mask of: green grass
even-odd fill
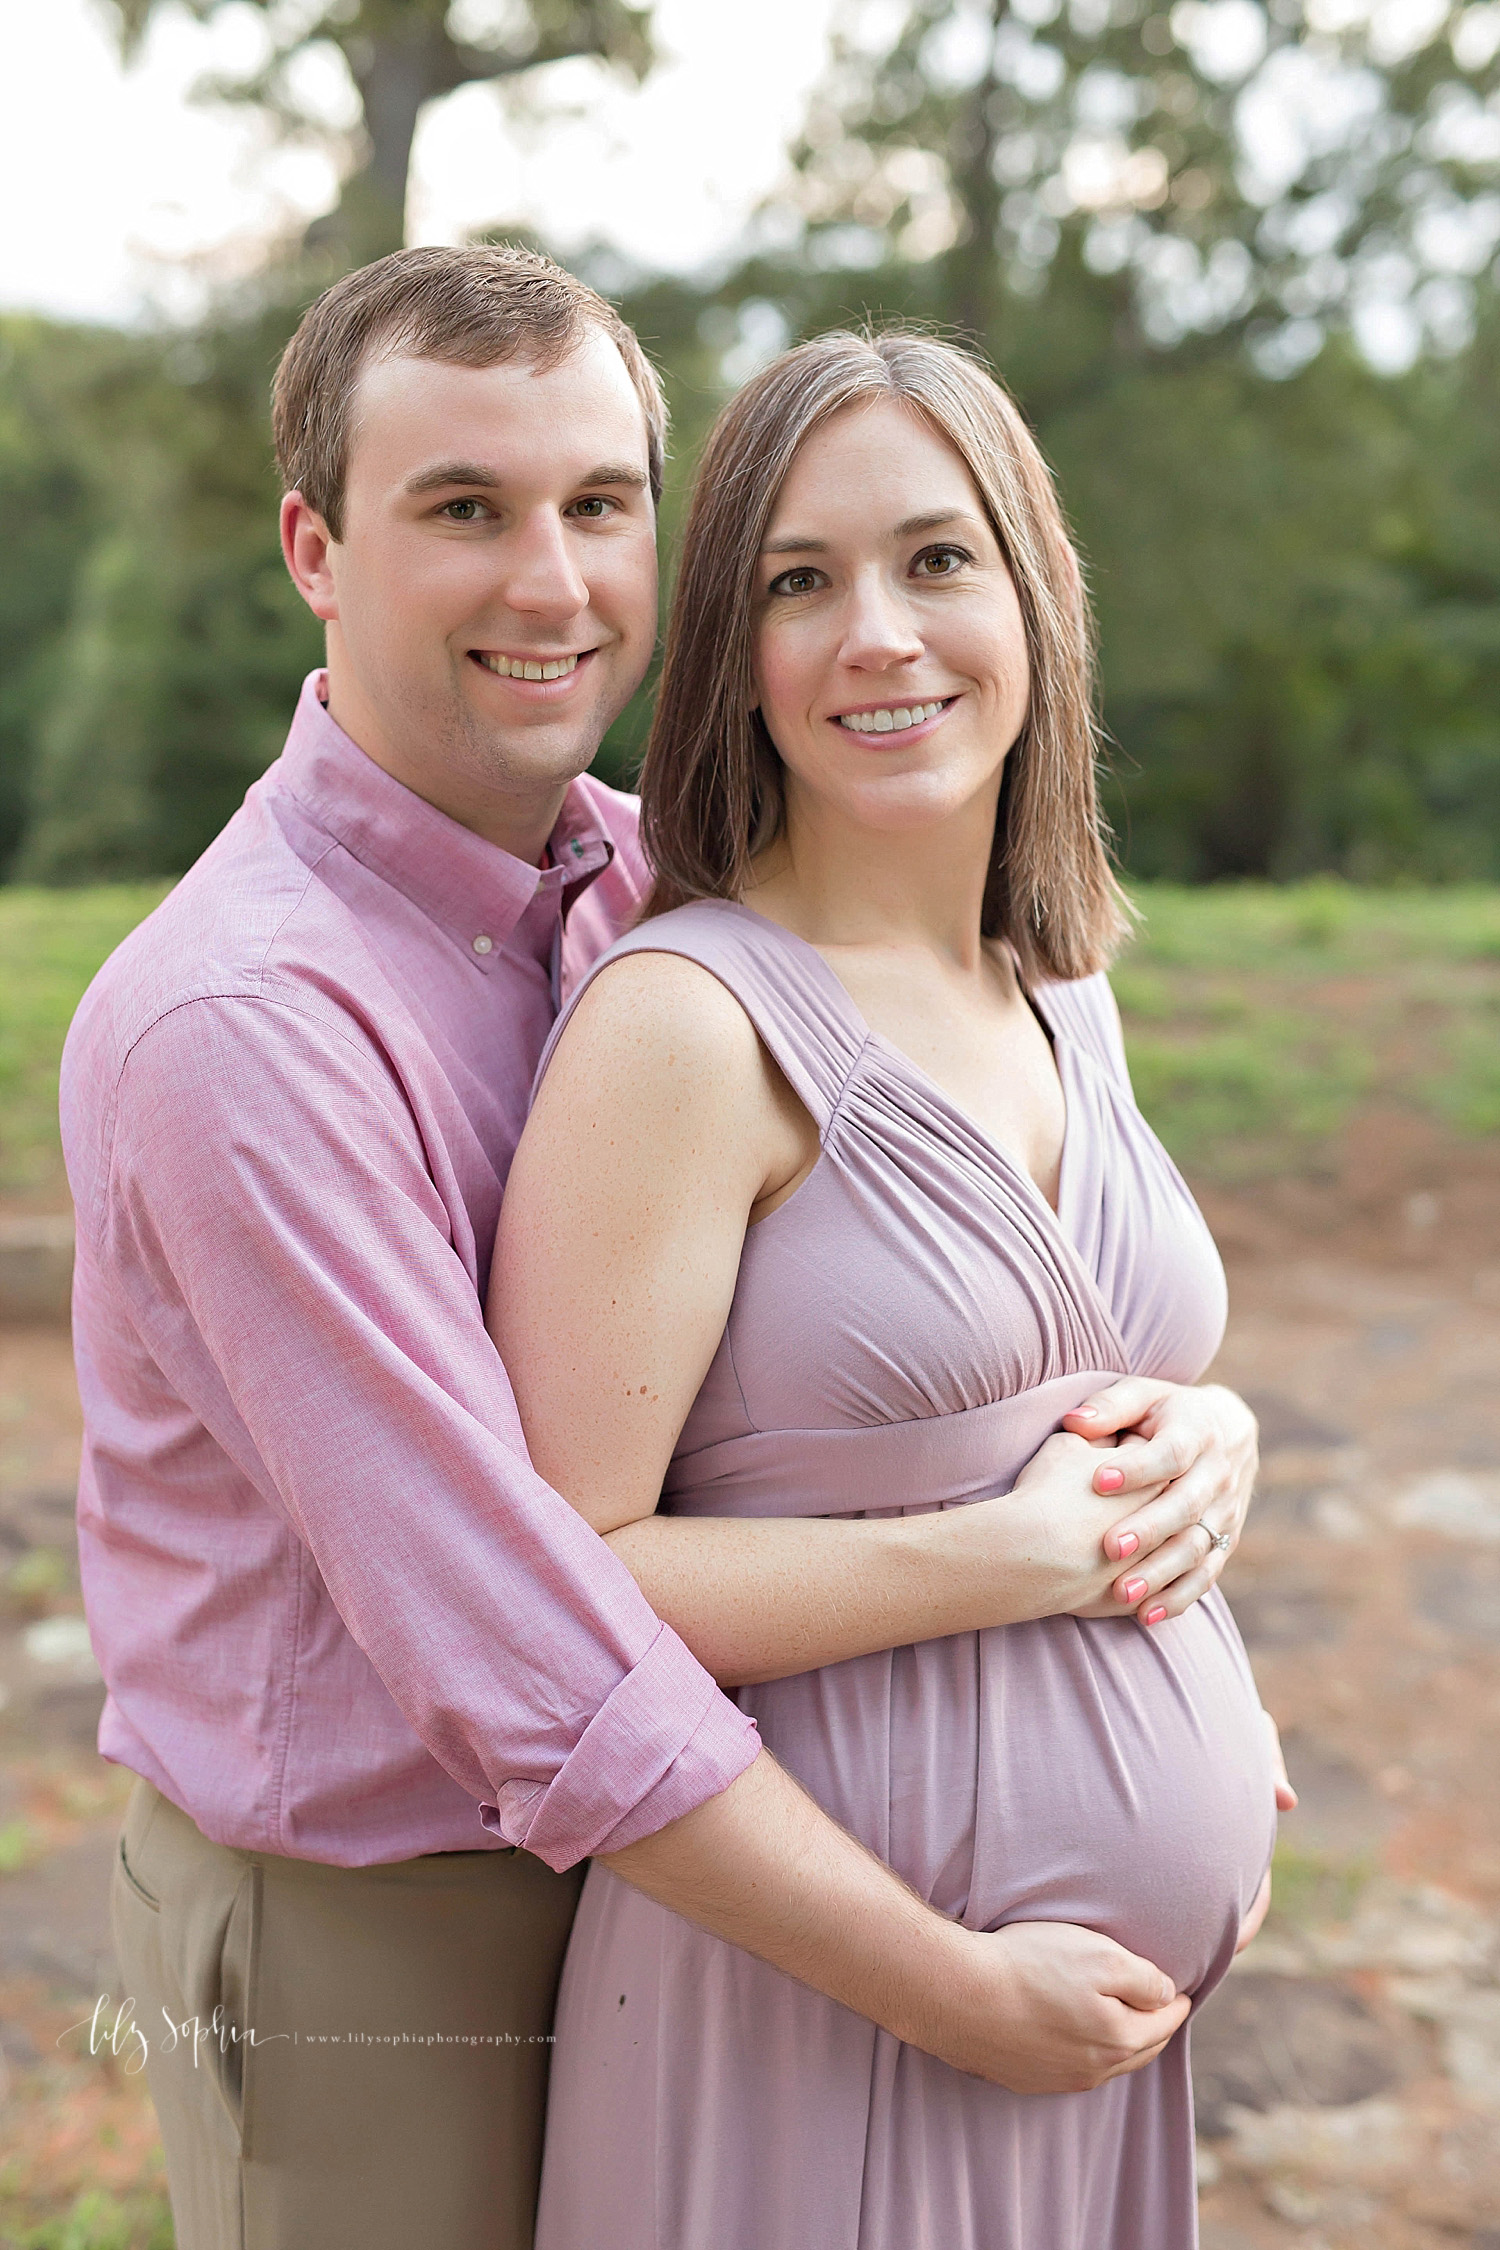
[[[1134,888],[1143,926],[1115,975],[1138,1099],[1174,1155],[1197,1173],[1234,1182],[1292,1169],[1315,1174],[1328,1168],[1342,1127],[1362,1104],[1415,1111],[1468,1136],[1500,1131],[1500,888],[1362,890],[1327,879],[1283,888],[1253,884],[1202,890],[1150,885]]]
[[[67,2212],[7,2238],[20,2250],[173,2250],[174,2236],[169,2205],[162,2195],[138,2195],[120,2198],[105,2190],[91,2190],[79,2196]]]
[[[1500,888],[1363,890],[1327,879],[1280,888],[1255,883],[1197,891],[1163,885],[1135,886],[1143,926],[1115,972],[1139,1099],[1170,1149],[1190,1171],[1229,1181],[1329,1168],[1341,1128],[1362,1103],[1392,1105],[1424,1114],[1463,1136],[1500,1133]],[[65,1029],[84,987],[105,956],[166,891],[158,884],[63,891],[0,889],[0,1194],[44,1209],[65,1204],[55,1116],[58,1060]]]
[[[108,954],[166,892],[167,883],[54,891],[17,887],[0,890],[0,1193],[56,1207],[66,1206],[56,1119],[58,1065],[65,1032],[84,988]]]
[[[1348,1921],[1376,1870],[1366,1857],[1344,1860],[1304,1851],[1279,1839],[1275,1849],[1272,1868],[1272,1915],[1275,1921],[1297,1930]]]

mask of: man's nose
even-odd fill
[[[519,612],[552,619],[572,618],[589,605],[589,588],[578,568],[563,523],[555,514],[539,514],[517,527],[508,543],[501,593],[509,606]]]
[[[923,653],[924,643],[900,590],[892,586],[882,573],[872,572],[858,576],[851,585],[843,622],[840,662],[861,669],[882,669],[896,663],[913,661]]]

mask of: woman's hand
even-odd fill
[[[1046,1439],[1005,1495],[907,1521],[918,1537],[953,1548],[955,1567],[976,1606],[975,1623],[1004,1624],[1063,1614],[1099,1617],[1129,1616],[1114,1592],[1120,1566],[1108,1543],[1120,1520],[1118,1496],[1097,1491],[1096,1465],[1119,1457],[1113,1439],[1100,1444],[1061,1430]],[[1161,1482],[1137,1488],[1135,1498],[1151,1502],[1165,1488]],[[1131,1521],[1140,1521],[1145,1509],[1138,1507]]]
[[[1092,1475],[1094,1490],[1127,1503],[1140,1500],[1105,1536],[1105,1554],[1131,1566],[1115,1579],[1108,1614],[1134,1614],[1145,1625],[1156,1625],[1185,1611],[1215,1584],[1242,1531],[1258,1465],[1257,1425],[1253,1413],[1239,1396],[1221,1385],[1189,1386],[1127,1376],[1100,1392],[1064,1418],[1064,1427],[1095,1440],[1114,1437],[1118,1444]]]

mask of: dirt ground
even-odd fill
[[[1500,2250],[1500,1156],[1397,1116],[1367,1116],[1345,1142],[1338,1177],[1239,1194],[1203,1193],[1231,1272],[1233,1319],[1217,1373],[1251,1397],[1263,1420],[1261,1496],[1227,1584],[1266,1699],[1281,1725],[1302,1808],[1283,1822],[1276,1913],[1196,2026],[1204,2250]],[[0,1571],[9,1586],[0,1633],[0,2027],[7,2087],[0,2123],[0,2245],[67,2211],[93,2213],[98,2230],[30,2238],[156,2250],[162,2235],[159,2157],[143,2084],[106,2052],[91,2056],[86,2020],[99,1994],[117,1994],[104,1899],[123,1780],[92,1752],[100,1691],[78,1617],[70,1522],[78,1427],[66,1336],[58,1330],[0,1329]]]

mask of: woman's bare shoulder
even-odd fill
[[[668,951],[634,950],[604,964],[592,978],[561,1034],[547,1074],[611,1085],[638,1082],[642,1075],[702,1094],[717,1088],[723,1094],[758,1092],[764,1083],[766,1059],[753,1023],[739,1001],[713,972],[691,958]]]

